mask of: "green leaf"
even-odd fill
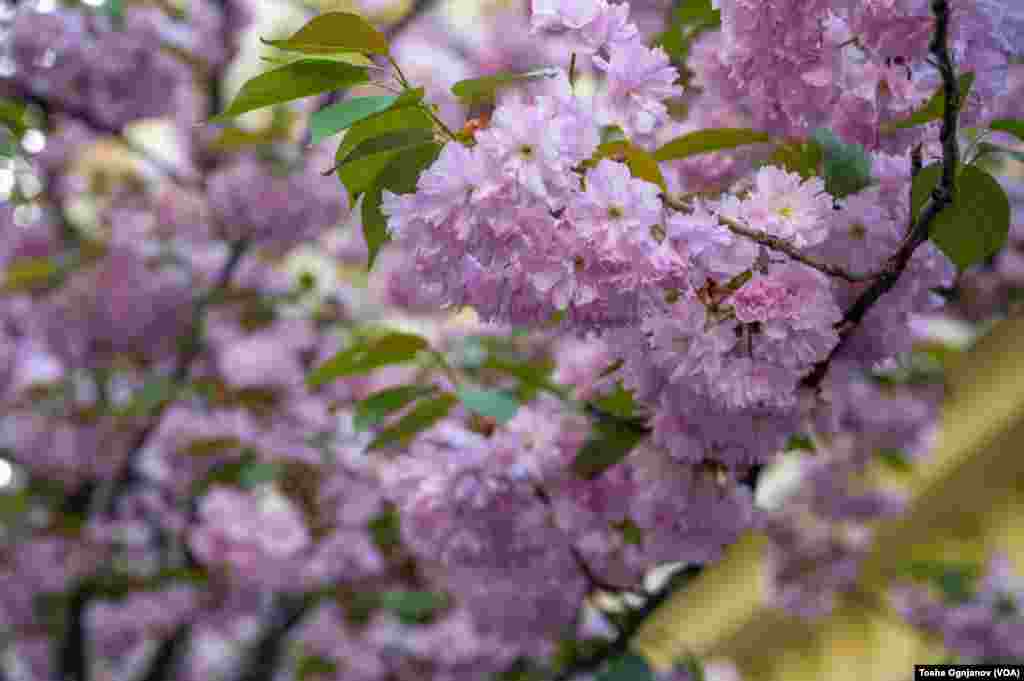
[[[368,522],[368,530],[375,545],[385,556],[392,555],[401,545],[401,523],[400,514],[396,506],[390,502],[385,502],[383,509]]]
[[[948,206],[937,215],[931,226],[930,237],[937,247],[962,269],[984,261],[1002,248],[1006,241],[1010,225],[1011,209],[1009,199],[1000,184],[990,174],[975,166],[965,166],[957,178],[956,196],[952,205]],[[922,170],[914,180],[912,188],[912,206],[915,218],[941,176],[942,169],[940,164],[932,164]]]
[[[1024,142],[1024,120],[1018,119],[996,119],[991,122],[988,127],[992,130],[1012,134],[1020,140]]]
[[[421,351],[429,347],[428,341],[417,335],[402,333],[390,333],[381,337],[363,342],[358,342],[348,349],[339,353],[307,375],[307,383],[312,389],[340,377],[364,374],[379,367],[411,361]]]
[[[400,419],[398,423],[393,426],[382,431],[368,446],[368,450],[375,450],[399,442],[406,442],[418,433],[428,429],[447,416],[458,400],[455,396],[449,393],[444,393],[436,398],[428,400],[423,400],[412,410]]]
[[[311,115],[310,123],[311,144],[315,145],[325,138],[331,136],[372,115],[387,109],[397,101],[397,96],[369,96],[353,98],[324,108]]]
[[[289,38],[282,40],[261,40],[266,44],[285,50],[300,52],[308,54],[328,54],[342,52],[354,52],[385,55],[389,53],[388,41],[384,35],[359,15],[343,12],[329,12],[316,17]]]
[[[624,389],[621,381],[616,381],[615,387],[611,394],[603,396],[595,400],[592,400],[592,404],[601,410],[622,419],[631,419],[635,417],[637,413],[637,405],[633,396],[633,391]]]
[[[872,164],[871,159],[861,144],[844,144],[830,131],[820,127],[813,133],[813,140],[822,147],[824,156],[824,171],[826,191],[836,198],[841,198],[859,191],[870,184]]]
[[[10,136],[4,131],[0,131],[0,158],[13,158],[16,154],[16,146]]]
[[[596,677],[596,681],[655,681],[654,674],[644,658],[634,653],[626,653],[611,660],[606,669]]]
[[[332,90],[345,88],[368,81],[367,69],[336,61],[308,59],[303,59],[259,75],[246,82],[226,111],[213,118],[210,122],[223,122],[247,112],[268,106],[298,99]]]
[[[978,145],[978,153],[975,158],[975,162],[986,155],[994,153],[999,154],[1003,154],[1020,163],[1024,163],[1024,152],[1019,151],[996,145],[989,143],[983,142]]]
[[[143,384],[142,388],[132,395],[131,401],[126,406],[124,413],[128,416],[137,417],[147,416],[155,413],[160,406],[175,399],[177,392],[177,385],[170,377],[162,376],[156,376],[149,379]]]
[[[663,48],[675,64],[683,64],[688,57],[690,48],[694,40],[703,32],[717,28],[721,25],[721,12],[712,7],[711,0],[684,0],[676,5],[669,28],[655,38],[654,44]]]
[[[357,147],[338,170],[338,176],[345,186],[353,203],[358,196],[367,191],[377,183],[378,178],[399,154],[432,141],[432,132],[424,129],[409,129],[370,139]]]
[[[713,7],[712,0],[684,0],[676,3],[677,6],[673,12],[673,21],[685,26],[690,26],[696,24],[700,25],[711,23],[721,25],[721,12]]]
[[[502,390],[470,389],[460,386],[456,392],[459,399],[467,409],[482,416],[493,418],[500,424],[504,424],[513,418],[517,412],[520,405],[514,396]]]
[[[390,159],[389,163],[375,175],[375,186],[367,189],[362,202],[362,217],[364,237],[367,244],[369,254],[367,268],[371,270],[381,247],[390,240],[386,224],[386,219],[381,210],[382,189],[387,189],[398,194],[414,192],[418,179],[423,170],[436,159],[442,148],[441,143],[429,142],[399,149]],[[359,187],[358,180],[354,186]]]
[[[354,418],[354,429],[360,432],[365,431],[384,420],[388,415],[400,410],[419,398],[432,393],[437,389],[433,386],[405,385],[379,391],[356,403]]]
[[[390,109],[362,120],[351,126],[339,144],[335,157],[336,162],[339,166],[348,160],[351,153],[360,145],[369,140],[392,133],[413,129],[432,131],[434,124],[428,113],[418,106],[400,106],[397,101]]]
[[[619,156],[623,157],[632,175],[637,178],[659,186],[663,191],[667,191],[666,183],[657,161],[650,153],[624,140],[603,143],[599,146],[594,156],[595,160]]]
[[[685,158],[690,156],[748,145],[769,142],[773,139],[768,134],[750,129],[738,128],[715,128],[696,131],[680,136],[670,141],[654,152],[654,158],[658,161],[665,161]]]
[[[888,466],[894,470],[900,472],[909,472],[912,468],[911,461],[905,452],[896,448],[881,448],[877,453],[879,458]]]
[[[296,664],[295,675],[297,681],[308,681],[312,679],[330,678],[336,675],[338,671],[338,665],[334,661],[322,656],[314,655],[303,655]]]
[[[969,563],[958,563],[935,561],[915,561],[904,567],[903,572],[914,579],[930,582],[940,590],[949,604],[961,604],[970,600],[974,593],[976,584],[980,576],[979,566]]]
[[[624,543],[631,545],[642,546],[643,542],[644,534],[643,530],[630,518],[626,517],[622,521],[611,524],[613,528],[619,531]]]
[[[395,590],[379,593],[379,606],[383,609],[390,611],[406,623],[421,623],[427,621],[433,616],[450,606],[450,598],[444,593],[425,591],[408,591]]]
[[[554,366],[549,362],[526,362],[498,357],[492,355],[485,358],[479,368],[501,372],[518,379],[522,387],[528,388],[527,393],[534,393],[541,389],[564,399],[568,397],[568,390],[553,383],[550,379]]]
[[[56,262],[50,258],[38,257],[20,257],[12,260],[7,268],[4,288],[8,291],[31,291],[46,287],[58,273],[60,269]]]
[[[273,482],[279,478],[284,470],[284,465],[277,463],[263,462],[249,464],[241,469],[238,480],[239,485],[245,488],[254,488],[269,483]]]
[[[911,190],[911,218],[915,223],[921,210],[931,195],[942,175],[942,163],[934,163],[922,168],[913,179]]]
[[[591,435],[577,454],[572,465],[572,470],[577,476],[587,479],[593,479],[603,474],[605,470],[621,462],[646,435],[639,430],[615,421],[602,421],[595,424]]]
[[[813,452],[817,450],[813,442],[810,437],[805,434],[799,433],[790,436],[784,447],[784,451],[789,451],[800,450]]]
[[[382,197],[382,191],[378,188],[374,188],[363,196],[361,211],[363,234],[368,250],[367,271],[372,270],[375,260],[384,244],[391,240],[387,228],[387,220],[381,209]]]
[[[931,122],[942,118],[945,105],[945,100],[942,86],[941,85],[928,101],[919,109],[915,111],[907,118],[897,121],[890,121],[883,124],[880,129],[883,134],[890,134],[898,130],[913,127]],[[971,90],[975,77],[974,72],[968,72],[960,75],[958,81],[961,102],[965,101]]]
[[[817,175],[819,166],[823,158],[823,151],[820,145],[812,140],[801,143],[780,144],[768,160],[767,164],[781,167],[790,172],[800,174],[805,181]]]
[[[481,103],[493,100],[500,89],[540,79],[557,77],[559,71],[554,68],[542,68],[524,73],[503,72],[483,77],[459,81],[452,86],[451,90],[454,95],[471,103]]]
[[[611,142],[628,141],[624,131],[619,125],[605,125],[600,130],[600,142],[603,144]]]
[[[101,7],[110,17],[115,28],[120,30],[124,24],[124,0],[105,0]]]

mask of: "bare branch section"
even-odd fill
[[[875,303],[895,286],[917,248],[929,238],[931,225],[942,210],[953,203],[955,195],[956,172],[960,161],[957,127],[961,103],[961,97],[952,58],[948,46],[949,18],[950,12],[948,0],[933,0],[932,8],[936,21],[936,27],[930,46],[933,64],[940,72],[943,84],[944,106],[940,139],[943,148],[942,175],[940,180],[900,248],[888,259],[876,281],[866,289],[845,314],[843,319],[837,326],[840,336],[840,341],[825,360],[819,362],[802,382],[803,386],[816,389],[824,378],[832,361],[842,350],[851,335]]]

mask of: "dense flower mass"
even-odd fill
[[[531,0],[482,9],[463,25],[419,1],[404,19],[378,0],[355,3],[381,22],[393,61],[272,51],[255,36],[311,21],[304,9],[269,17],[272,2],[114,3],[0,0],[0,546],[0,677],[27,681],[121,679],[352,681],[592,681],[635,658],[620,655],[655,602],[754,528],[767,536],[766,591],[780,608],[807,617],[822,615],[855,586],[875,520],[903,512],[903,496],[874,486],[870,467],[880,459],[911,467],[929,455],[943,386],[917,341],[939,328],[972,338],[978,325],[1018,310],[1024,274],[1023,223],[1017,214],[1008,247],[956,268],[948,243],[915,238],[924,178],[945,162],[992,174],[1018,128],[984,129],[994,117],[1019,118],[1024,13],[1010,0],[952,2],[946,36],[955,75],[974,74],[958,123],[979,127],[950,158],[949,122],[899,123],[936,93],[937,5],[923,0],[723,0],[680,7],[667,0]],[[893,596],[907,620],[939,634],[965,659],[1021,656],[1020,588],[997,560],[975,590],[943,604],[910,585]],[[281,70],[243,85],[233,104],[280,102],[237,125],[199,125],[258,56]],[[454,83],[507,68],[531,73],[486,79],[468,99]],[[359,75],[329,95],[320,68]],[[348,156],[319,141],[336,123]],[[651,678],[686,681],[696,676],[681,668]],[[291,101],[299,92],[315,94],[314,110]],[[1015,205],[1024,197],[1000,177]]]

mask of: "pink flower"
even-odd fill
[[[738,320],[745,323],[764,322],[769,319],[786,315],[786,309],[789,296],[789,291],[784,283],[764,276],[757,276],[742,287],[730,298]]]
[[[751,229],[787,240],[799,249],[821,243],[827,237],[832,208],[832,199],[824,190],[824,183],[819,177],[803,180],[800,175],[786,171],[774,166],[765,166],[759,170],[755,178],[755,187],[750,197],[742,201],[731,197],[722,203],[721,212],[728,217],[745,222]]]
[[[667,109],[663,102],[668,99],[680,96],[684,89],[676,84],[680,74],[671,64],[668,54],[661,48],[648,48],[638,40],[614,44],[610,47],[608,61],[596,55],[593,59],[595,66],[606,73],[608,93],[612,107],[621,118],[620,122],[627,128],[646,135],[667,118]]]
[[[628,21],[629,11],[629,4],[611,5],[605,0],[588,1],[584,0],[533,0],[531,23],[534,32],[545,31],[566,31],[586,48],[593,52],[597,52],[606,46],[633,40],[638,36],[638,30],[636,25]]]

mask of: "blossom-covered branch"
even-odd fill
[[[942,77],[943,107],[940,140],[942,147],[942,172],[940,180],[911,227],[899,249],[887,260],[877,280],[862,293],[845,313],[837,326],[840,336],[839,342],[824,360],[818,362],[802,382],[805,387],[817,388],[827,373],[831,362],[843,349],[847,340],[876,302],[896,285],[918,247],[929,239],[931,227],[939,213],[955,201],[956,177],[960,164],[960,154],[957,130],[962,98],[949,46],[950,10],[948,0],[932,0],[932,7],[935,17],[935,28],[929,49],[934,60],[933,64]]]
[[[810,267],[830,276],[839,278],[852,283],[867,281],[878,277],[882,273],[852,273],[841,267],[813,258],[792,245],[784,239],[751,229],[745,226],[738,221],[723,215],[717,215],[718,220],[735,234],[742,236],[770,249],[786,255],[793,260]],[[674,210],[682,212],[689,212],[692,208],[685,203],[667,194],[661,194],[661,198],[665,205]]]

